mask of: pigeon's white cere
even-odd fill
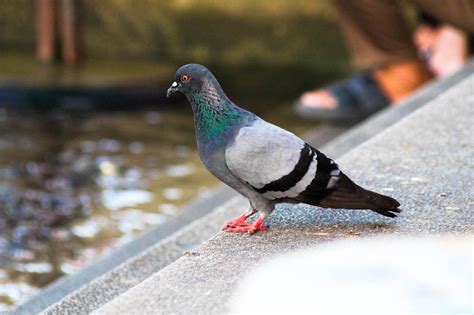
[[[177,87],[177,85],[178,85],[176,81],[174,82],[173,82],[171,86],[173,87]]]
[[[304,141],[293,134],[281,128],[259,119],[250,126],[241,128],[233,143],[226,150],[226,161],[227,165],[233,174],[244,181],[257,188],[262,188],[267,184],[279,179],[293,171],[300,158],[302,148],[304,147]],[[312,163],[314,177],[316,167],[316,163]],[[305,184],[307,179],[303,177],[301,185]]]

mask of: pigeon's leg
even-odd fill
[[[245,223],[246,219],[251,216],[258,211],[251,208],[249,210],[236,219],[228,222],[222,227],[222,230],[226,230],[227,228],[234,227],[238,226],[244,223]]]
[[[244,222],[236,226],[231,226],[226,229],[227,232],[238,233],[247,233],[252,234],[260,230],[267,230],[268,226],[263,225],[263,223],[267,216],[268,215],[264,213],[263,212],[255,222]]]

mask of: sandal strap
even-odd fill
[[[350,107],[352,110],[362,112],[362,114],[370,114],[387,106],[390,102],[377,82],[370,72],[366,72],[353,75],[352,77],[342,82],[334,84],[328,87],[329,92],[335,96],[338,101],[338,106],[347,108]]]

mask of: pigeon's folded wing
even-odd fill
[[[332,176],[337,175],[333,171],[339,172],[336,164],[295,135],[283,129],[262,120],[257,120],[252,125],[241,128],[234,141],[226,150],[226,163],[231,172],[241,180],[247,183],[264,196],[269,199],[293,198],[297,197],[308,189],[322,191],[326,190]],[[318,169],[318,162],[324,158],[325,168]]]

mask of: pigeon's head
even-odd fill
[[[188,64],[179,68],[176,73],[175,81],[167,91],[167,95],[168,97],[172,94],[178,91],[183,93],[188,97],[192,95],[197,91],[201,90],[208,86],[218,86],[220,87],[215,78],[212,74],[206,67],[199,64]]]

